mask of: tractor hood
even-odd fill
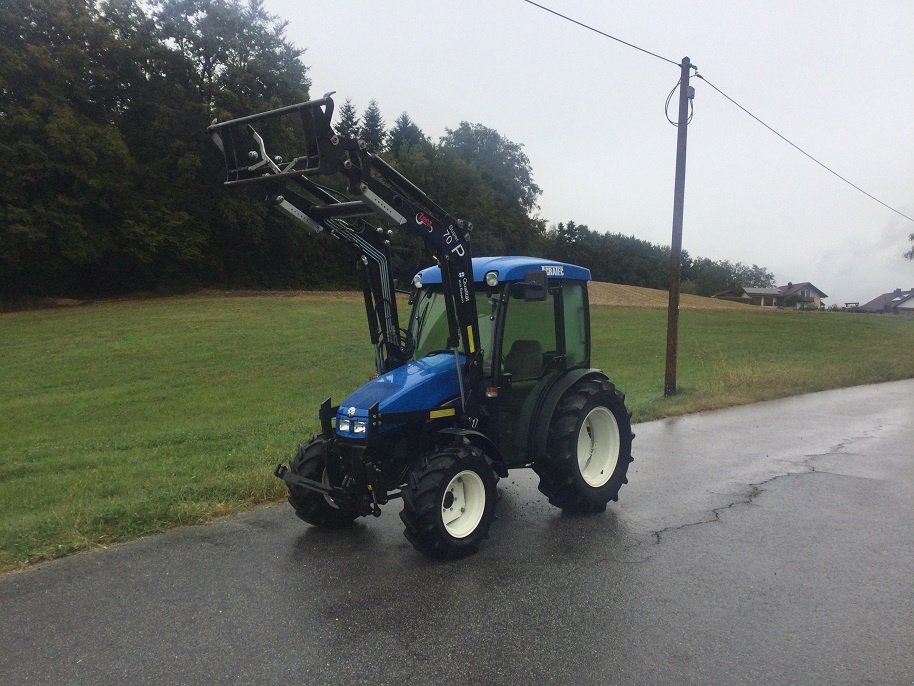
[[[337,433],[340,437],[365,439],[369,430],[367,426],[370,407],[377,402],[383,419],[383,414],[430,411],[447,406],[454,407],[459,394],[457,371],[453,353],[448,351],[430,354],[419,360],[413,361],[377,377],[353,392],[341,402],[337,414]],[[380,433],[394,427],[385,423],[379,428]],[[460,366],[462,370],[465,362],[465,356],[460,355]]]

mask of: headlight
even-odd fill
[[[350,419],[338,419],[337,425],[338,431],[349,432],[350,430]]]
[[[485,282],[489,287],[493,288],[498,285],[498,271],[490,271],[485,274]]]
[[[357,434],[365,434],[367,430],[367,422],[358,420],[354,422],[353,432]]]
[[[413,285],[418,289],[422,289],[422,280],[421,273],[417,273],[414,277],[413,281]]]

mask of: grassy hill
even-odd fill
[[[668,305],[668,291],[602,282],[591,281],[589,285],[589,296],[591,304],[612,307],[661,308],[665,309]],[[191,298],[210,297],[267,297],[271,298],[292,297],[315,299],[329,299],[358,300],[362,298],[361,291],[232,291],[204,290],[188,296],[178,296]],[[745,309],[748,305],[687,294],[681,294],[681,309],[720,310]],[[94,301],[65,298],[45,298],[26,302],[27,309],[36,309],[79,306],[96,303],[115,302],[124,302],[140,299],[136,297]],[[151,300],[160,296],[149,296]]]
[[[669,291],[601,282],[590,282],[588,290],[591,304],[615,307],[630,307],[655,309],[659,308],[666,309],[668,305]],[[748,305],[744,304],[687,294],[682,294],[680,300],[680,309],[719,310],[747,309]]]

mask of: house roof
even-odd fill
[[[907,291],[903,291],[897,288],[895,291],[883,294],[864,304],[858,308],[864,311],[875,312],[883,312],[892,309],[898,305],[914,296],[914,289]]]
[[[779,294],[785,298],[798,293],[803,289],[808,288],[817,292],[820,298],[826,298],[829,296],[809,282],[804,282],[800,283],[788,283],[787,285],[779,287]]]
[[[749,296],[775,296],[780,295],[780,289],[776,287],[747,287],[742,290]]]

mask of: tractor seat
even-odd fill
[[[505,372],[512,374],[515,379],[532,379],[537,378],[541,375],[543,368],[542,344],[537,340],[525,339],[519,339],[514,341],[504,361]]]

